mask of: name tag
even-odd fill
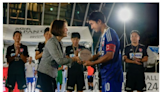
[[[71,57],[72,57],[76,56],[73,54],[68,55]]]
[[[144,53],[135,53],[135,57],[138,58],[142,58],[143,54]],[[130,58],[131,60],[134,56],[134,53],[129,53]]]

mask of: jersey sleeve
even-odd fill
[[[147,51],[147,49],[145,45],[143,48],[143,57],[146,56],[148,56]]]
[[[35,51],[39,51],[40,44],[39,42],[35,49]]]
[[[23,55],[29,57],[28,48],[29,47],[25,46],[25,50],[23,54],[25,54]]]
[[[66,47],[65,53],[68,57],[69,55],[69,49],[70,48]]]
[[[105,36],[105,40],[106,44],[105,43],[106,47],[106,52],[115,52],[116,48],[116,44],[118,40],[115,36],[117,35],[110,31],[114,29],[109,29],[111,30],[108,29]]]
[[[128,56],[128,53],[127,48],[126,46],[123,50],[122,56],[123,55],[124,56]]]
[[[9,55],[10,57],[10,51],[11,51],[9,47],[8,46],[6,54],[6,59]]]

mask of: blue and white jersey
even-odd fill
[[[99,50],[100,54],[101,52],[101,57],[105,55],[108,52],[114,52],[114,56],[112,60],[106,61],[108,62],[102,63],[100,64],[100,68],[101,78],[110,81],[110,80],[114,80],[120,82],[124,81],[123,80],[123,75],[122,64],[122,60],[120,48],[120,41],[118,36],[114,29],[113,29],[109,27],[108,28],[104,30],[104,32],[101,37],[100,39]]]

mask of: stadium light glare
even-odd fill
[[[118,16],[121,21],[125,22],[129,21],[132,17],[132,13],[130,9],[131,8],[125,7],[123,8],[121,8],[118,12]]]

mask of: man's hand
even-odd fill
[[[135,60],[139,62],[141,61],[141,59],[134,57],[134,61]]]
[[[141,61],[134,60],[134,63],[138,65],[142,65],[143,64],[139,62]]]
[[[82,65],[87,66],[93,66],[95,64],[93,62],[89,61],[82,61],[85,63]]]
[[[76,51],[74,51],[75,56],[78,56],[79,50],[78,52],[78,48]]]
[[[15,49],[16,49],[15,51],[16,57],[20,52],[20,44],[16,44]]]
[[[134,63],[138,65],[142,65],[141,60],[141,59],[134,57]]]
[[[72,58],[73,61],[78,63],[81,64],[81,61],[79,57],[77,56],[73,57]]]
[[[35,69],[34,76],[37,74],[37,71]]]

